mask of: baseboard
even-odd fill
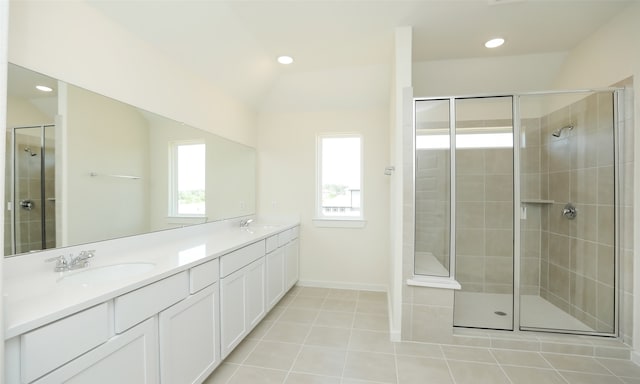
[[[631,353],[631,360],[635,363],[639,365],[640,365],[640,351],[636,350],[633,350]]]
[[[366,284],[324,281],[299,280],[297,285],[307,287],[330,288],[335,289],[361,290],[365,291],[388,292],[387,285]]]

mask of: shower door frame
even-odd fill
[[[42,250],[46,249],[46,226],[45,221],[46,215],[44,202],[46,201],[45,190],[45,136],[46,128],[55,127],[55,124],[40,124],[42,125],[24,126],[15,127],[11,128],[12,159],[11,168],[12,172],[11,177],[11,224],[11,248],[12,254],[16,254],[17,245],[16,230],[16,211],[19,207],[16,198],[16,178],[17,174],[16,165],[17,165],[16,158],[17,153],[16,146],[16,130],[23,129],[29,129],[40,128],[40,146],[39,150],[40,162],[40,193],[41,195],[39,204],[41,208],[41,240]]]
[[[449,239],[449,278],[455,280],[456,272],[456,184],[456,109],[455,101],[462,99],[512,97],[513,149],[513,254],[512,329],[503,332],[538,332],[609,337],[619,337],[620,325],[620,241],[621,217],[620,213],[621,191],[621,151],[620,116],[624,116],[624,105],[622,97],[625,88],[610,87],[602,88],[525,92],[494,93],[432,97],[413,97],[413,138],[412,142],[413,160],[412,186],[415,192],[416,180],[416,102],[423,101],[449,100],[449,119],[450,163],[449,176],[450,180]],[[613,300],[614,314],[614,332],[588,332],[575,330],[523,327],[520,322],[521,246],[521,197],[520,142],[521,132],[520,99],[524,96],[537,96],[567,94],[610,92],[613,98],[613,132],[614,204],[614,296]],[[416,227],[414,221],[414,242]],[[415,252],[414,254],[414,275],[415,273]],[[416,203],[414,194],[414,208]]]

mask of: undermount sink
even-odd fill
[[[125,263],[94,267],[89,267],[88,269],[73,271],[59,278],[57,283],[71,283],[84,284],[88,285],[94,283],[101,283],[115,281],[137,275],[145,273],[151,270],[155,267],[154,263],[139,262],[137,263]]]

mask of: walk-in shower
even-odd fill
[[[616,164],[616,118],[619,89],[593,91],[553,92],[473,97],[423,98],[414,100],[415,152],[415,237],[414,274],[451,277],[461,284],[462,288],[454,293],[454,326],[506,330],[535,330],[602,335],[616,335],[618,312],[617,292],[618,276],[617,234],[618,170]]]
[[[5,229],[5,236],[11,236],[5,239],[5,255],[21,253],[55,247],[56,240],[55,221],[55,125],[39,125],[35,126],[15,127],[10,130],[9,143],[7,154],[7,179],[5,185],[9,188],[6,192],[7,200],[6,205],[11,214],[5,215]]]

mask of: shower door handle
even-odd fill
[[[29,211],[33,209],[35,205],[34,201],[32,200],[23,200],[19,202],[19,203],[22,208]]]

